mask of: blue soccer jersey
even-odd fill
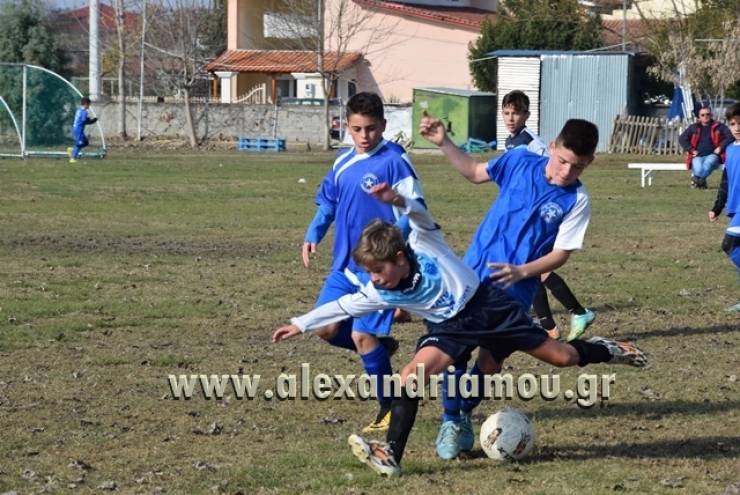
[[[500,192],[478,228],[464,257],[465,262],[475,270],[481,280],[487,279],[492,270],[485,265],[489,262],[498,262],[519,265],[527,263],[546,255],[555,248],[571,251],[581,248],[590,217],[590,202],[585,188],[579,181],[569,186],[563,187],[550,184],[544,175],[548,157],[541,157],[522,148],[517,148],[489,162],[487,171],[491,180],[500,186]],[[539,279],[532,277],[523,280],[506,289],[508,294],[528,310],[532,303]]]
[[[727,176],[727,182],[728,190],[726,208],[727,213],[731,218],[730,224],[728,225],[727,234],[735,236],[740,236],[740,205],[740,143],[736,142],[729,145],[726,149],[726,158],[725,165]]]
[[[335,227],[332,270],[343,270],[347,268],[354,273],[363,271],[352,259],[351,254],[366,224],[377,218],[394,223],[399,215],[392,207],[375,200],[367,192],[370,188],[381,183],[387,183],[400,194],[413,199],[422,199],[422,193],[418,178],[404,149],[398,145],[383,139],[371,152],[358,154],[354,148],[341,152],[323,180],[316,197],[316,205],[329,207],[335,213],[334,222]]]
[[[80,106],[76,112],[74,120],[72,132],[74,137],[79,138],[84,132],[84,128],[88,119],[88,110]]]

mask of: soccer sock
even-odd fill
[[[477,386],[477,391],[466,398],[461,399],[461,410],[466,413],[470,413],[474,408],[478,406],[484,397],[484,380],[485,374],[482,373],[476,362],[469,372],[471,378],[477,376],[478,383]],[[472,383],[470,383],[467,390],[470,391],[472,387]]]
[[[534,309],[540,325],[549,331],[557,327],[556,323],[553,318],[546,291],[543,283],[539,283],[538,288],[533,303]]]
[[[462,404],[462,400],[460,396],[460,379],[466,370],[466,363],[456,363],[454,371],[451,375],[446,369],[443,375],[442,386],[442,399],[443,411],[442,422],[451,421],[460,422],[460,412]],[[450,390],[450,384],[454,388]]]
[[[568,343],[577,350],[580,358],[578,366],[582,367],[589,364],[609,362],[612,356],[606,346],[581,340],[575,340]]]
[[[570,313],[578,315],[584,314],[586,311],[576,298],[563,279],[554,272],[551,272],[547,279],[544,281],[544,285],[551,291],[553,295]]]
[[[347,349],[357,353],[357,349],[351,336],[351,328],[347,325],[341,325],[337,334],[333,337],[326,341],[333,346]]]
[[[384,395],[383,384],[383,377],[392,375],[392,370],[390,358],[386,350],[382,345],[378,344],[371,352],[359,355],[362,359],[365,369],[368,375],[375,378],[377,386],[378,400],[381,406],[388,406],[391,402],[391,398]]]
[[[386,440],[393,452],[395,460],[400,464],[405,448],[407,441],[414,424],[418,408],[419,399],[409,397],[406,392],[406,388],[402,388],[400,398],[394,399],[391,408],[391,419],[389,429],[387,433]]]

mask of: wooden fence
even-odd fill
[[[671,155],[684,153],[677,139],[686,127],[685,123],[681,121],[669,121],[665,118],[632,116],[618,116],[615,121],[609,145],[609,153],[615,153],[649,155]]]

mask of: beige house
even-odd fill
[[[345,99],[358,91],[376,91],[389,102],[411,102],[413,88],[428,86],[473,89],[467,58],[468,44],[478,37],[480,26],[486,16],[494,17],[495,0],[408,0],[403,3],[380,0],[326,0],[324,70],[336,74],[337,82],[331,89],[331,96]],[[247,101],[263,103],[275,101],[277,97],[324,98],[323,86],[317,71],[317,52],[305,49],[315,37],[308,27],[301,30],[287,29],[286,18],[294,29],[301,21],[301,16],[285,10],[287,3],[276,0],[228,0],[227,15],[227,50],[205,68],[219,77],[221,102]]]

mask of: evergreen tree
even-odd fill
[[[499,4],[495,26],[487,18],[482,25],[480,37],[469,46],[470,72],[478,89],[491,91],[495,89],[495,62],[477,60],[484,57],[486,53],[501,49],[570,50],[586,50],[602,46],[601,21],[599,15],[592,15],[578,5],[577,0],[507,0]]]

